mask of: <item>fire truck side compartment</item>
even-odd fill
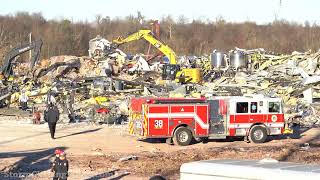
[[[208,137],[208,125],[209,121],[208,112],[208,103],[202,103],[200,104],[148,104],[148,113],[147,117],[148,117],[147,121],[148,127],[147,137],[152,138],[159,137],[157,138],[172,137],[174,132],[178,127],[183,126],[187,127],[190,129],[194,136],[199,137],[204,136]]]
[[[148,129],[147,136],[152,137],[166,137],[170,134],[168,133],[169,125],[169,117],[168,115],[170,111],[170,107],[167,105],[155,104],[153,104],[148,106],[149,109],[148,110],[149,114],[147,115],[148,117],[147,123]]]
[[[223,116],[224,115],[220,114],[220,102],[218,102],[222,100],[208,100],[210,112],[209,110],[210,118],[209,134],[223,134],[225,133],[225,129]]]

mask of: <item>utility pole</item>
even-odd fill
[[[32,32],[30,32],[29,35],[29,42],[31,45],[32,41]],[[30,50],[29,52],[29,61],[30,63],[32,57],[32,53]]]
[[[169,38],[171,41],[172,35],[172,24],[170,23],[168,27],[169,31]]]
[[[275,19],[276,21],[281,18],[278,17],[280,17],[280,13],[282,5],[282,0],[279,0],[279,4],[278,8],[275,13]]]
[[[150,22],[151,28],[151,30],[152,34],[157,38],[155,39],[160,39],[160,25],[158,20],[152,20],[151,24]],[[155,57],[154,55],[150,54],[152,44],[150,42],[149,45],[147,53],[147,61]]]

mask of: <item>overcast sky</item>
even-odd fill
[[[214,20],[219,16],[224,17],[227,21],[240,22],[248,20],[255,21],[260,24],[271,22],[277,17],[279,19],[284,19],[301,23],[308,21],[312,23],[319,22],[319,10],[320,0],[218,0],[132,0],[1,0],[0,11],[0,15],[13,14],[18,11],[37,12],[41,12],[46,18],[51,19],[64,17],[75,21],[82,20],[87,20],[92,21],[98,13],[103,16],[118,17],[123,17],[131,14],[136,15],[138,10],[149,19],[160,19],[165,15],[172,15],[176,20],[181,14],[190,19]]]

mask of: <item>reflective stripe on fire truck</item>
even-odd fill
[[[129,134],[134,134],[134,123],[132,119],[130,122],[129,120]]]
[[[129,110],[129,134],[134,134],[134,121],[133,123],[134,119],[133,116],[134,112],[133,114],[132,110]]]
[[[143,105],[143,110],[144,108],[143,113],[144,111],[143,116],[143,125],[142,130],[143,128],[142,132],[142,135],[145,136],[147,136],[148,120],[148,115],[147,117],[148,111],[148,107],[147,105]]]
[[[129,134],[137,134],[135,133],[140,132],[141,128],[139,129],[138,130],[136,126],[137,122],[141,122],[142,115],[140,115],[142,114],[138,112],[134,112],[130,110],[129,111]]]
[[[231,123],[233,124],[229,124],[229,128],[249,128],[254,124],[250,123]],[[284,127],[284,123],[280,123],[282,122],[278,123],[266,123],[265,125],[268,127]]]
[[[197,114],[193,113],[169,113],[171,114],[165,113],[149,113],[148,116],[150,118],[194,118],[197,123],[199,124],[202,129],[208,129],[209,127],[210,126],[202,121],[202,120]]]

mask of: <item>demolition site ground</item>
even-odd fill
[[[0,165],[1,179],[47,179],[51,178],[53,174],[50,170],[50,163],[53,157],[53,153],[56,148],[60,148],[65,150],[70,164],[69,179],[147,179],[156,174],[160,174],[169,179],[175,179],[179,178],[179,169],[182,164],[187,162],[200,160],[230,158],[237,159],[258,159],[271,158],[282,161],[296,162],[312,164],[319,164],[320,156],[320,133],[319,128],[296,128],[295,134],[288,136],[281,136],[270,138],[266,143],[260,144],[247,143],[240,139],[226,140],[213,140],[206,143],[196,143],[185,147],[173,145],[169,145],[162,141],[156,141],[150,142],[143,140],[139,140],[135,137],[128,135],[127,125],[102,125],[88,124],[83,122],[76,124],[58,124],[55,141],[51,139],[48,130],[47,124],[33,125],[21,120],[12,120],[12,117],[1,117],[0,124]]]

